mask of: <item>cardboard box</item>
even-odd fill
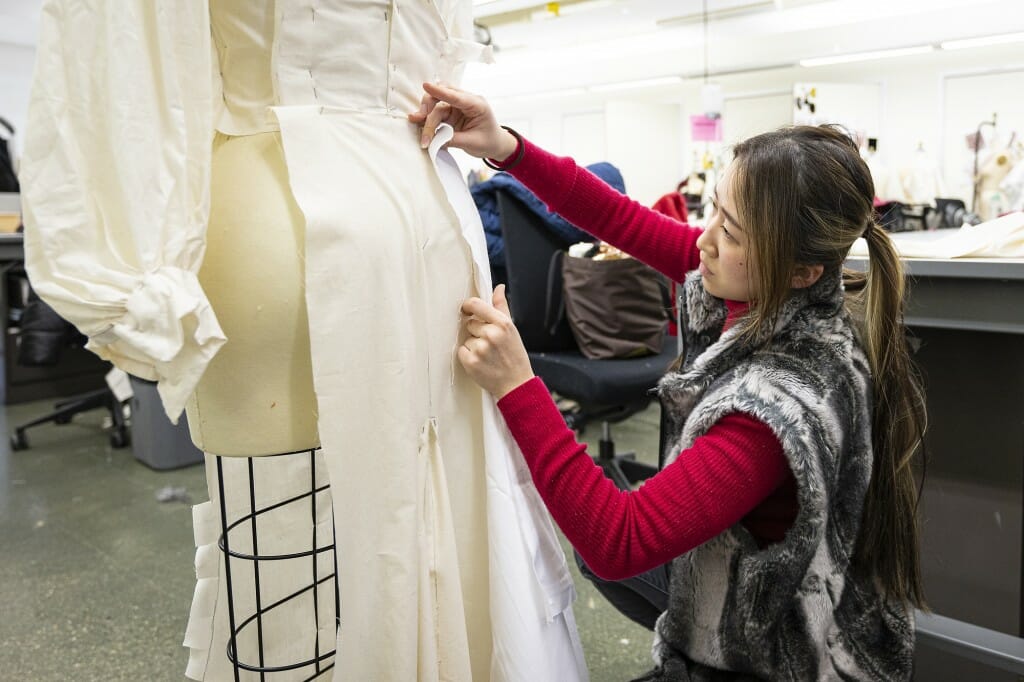
[[[15,233],[21,222],[21,218],[20,214],[14,213],[15,214],[0,213],[0,233]]]

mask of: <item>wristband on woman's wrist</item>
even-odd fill
[[[482,158],[485,165],[495,170],[502,171],[507,171],[512,169],[522,161],[525,153],[525,145],[522,136],[515,130],[507,126],[502,125],[501,128],[510,133],[516,140],[517,144],[516,149],[510,156],[513,157],[510,161],[498,162],[488,158]]]

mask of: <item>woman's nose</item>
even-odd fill
[[[710,236],[711,228],[706,228],[699,236],[696,242],[697,248],[702,251],[709,252],[709,255],[713,255],[713,241]]]

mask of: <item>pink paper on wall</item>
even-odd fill
[[[722,140],[722,121],[721,117],[712,119],[704,115],[690,115],[691,131],[692,141],[717,142]]]

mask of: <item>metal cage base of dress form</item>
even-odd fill
[[[337,557],[333,532],[331,545],[318,547],[316,534],[317,518],[316,494],[328,489],[330,485],[316,486],[315,449],[296,453],[287,453],[271,456],[298,456],[308,452],[310,467],[310,490],[278,503],[257,509],[252,457],[247,462],[250,513],[228,525],[227,519],[222,458],[217,455],[216,460],[220,507],[221,529],[218,545],[224,556],[230,632],[226,653],[233,666],[235,682],[239,682],[241,670],[260,673],[261,682],[266,679],[267,674],[296,670],[312,666],[314,671],[304,682],[316,679],[334,666],[333,660],[325,665],[325,661],[335,655],[335,648],[321,653],[319,631],[319,605],[322,591],[328,587],[333,591],[336,615],[341,613],[337,588]],[[264,658],[263,619],[266,614],[277,607],[310,591],[313,592],[313,615],[316,633],[314,657],[300,662],[270,666],[266,665]],[[290,554],[260,554],[256,526],[257,516],[288,505],[299,504],[308,499],[310,504],[313,533],[311,549]],[[260,590],[259,562],[303,559],[309,556],[312,567],[312,582],[289,595],[268,605],[263,605]],[[235,601],[231,576],[232,559],[251,562],[253,569],[256,611],[239,624],[235,612]],[[239,634],[253,623],[256,627],[258,647],[256,654],[258,664],[244,662],[236,651]],[[232,530],[246,523],[250,526],[253,552],[248,554],[230,550],[229,534]],[[318,578],[317,555],[329,551],[333,554],[335,572]],[[330,586],[320,587],[329,580]]]

